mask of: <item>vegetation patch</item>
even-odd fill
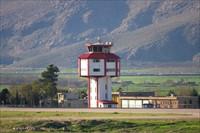
[[[36,132],[109,132],[118,133],[125,132],[130,133],[143,132],[155,132],[153,133],[166,132],[187,133],[196,133],[200,130],[199,121],[195,120],[181,121],[183,120],[76,120],[56,121],[49,120],[41,121],[9,121],[7,120],[2,122],[1,127],[2,131],[7,132],[19,132],[23,131]]]

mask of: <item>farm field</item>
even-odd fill
[[[178,70],[184,71],[188,70],[190,73],[194,72],[188,69],[199,70],[195,67],[184,67],[180,68],[174,67],[159,67],[155,68],[153,67],[151,68],[137,68],[129,69],[125,68],[121,70],[121,76],[118,78],[113,78],[113,91],[118,91],[120,87],[124,91],[154,91],[156,95],[161,96],[166,96],[171,90],[178,94],[188,90],[196,89],[200,94],[200,75],[169,75],[167,76],[159,75],[160,73],[158,72],[175,73],[179,73]],[[35,80],[39,79],[41,72],[45,70],[45,68],[36,68],[38,69],[30,68],[4,68],[0,68],[0,90],[5,88],[9,88],[13,85],[18,85],[30,83]],[[80,78],[77,73],[77,68],[60,68],[60,71],[58,79],[58,89],[77,88],[81,90],[86,90],[87,84],[86,78]],[[134,73],[147,73],[145,74],[153,73],[158,75],[129,75]]]
[[[34,132],[162,132],[169,132],[192,133],[197,133],[200,129],[198,115],[198,110],[150,110],[139,109],[134,110],[110,109],[73,109],[52,109],[16,108],[1,108],[1,120],[0,127],[2,132],[19,132],[23,131]]]
[[[113,91],[117,91],[121,87],[123,91],[154,91],[157,95],[162,96],[166,96],[171,89],[175,92],[179,93],[187,89],[191,89],[189,90],[196,89],[200,94],[200,75],[182,75],[164,76],[160,75],[154,76],[156,75],[150,76],[127,76],[123,75],[118,78],[113,78]],[[22,71],[21,69],[17,71],[1,71],[0,74],[1,78],[0,87],[1,91],[4,88],[8,88],[13,85],[18,85],[26,83],[30,83],[35,80],[39,79],[40,75],[40,74],[43,69],[35,70],[30,70]],[[87,83],[85,78],[80,78],[75,72],[77,71],[74,69],[70,69],[68,70],[62,71],[59,73],[58,88],[62,89],[65,88],[73,88],[86,89],[87,87]]]
[[[118,90],[118,88],[122,88],[123,91],[143,91],[141,92],[148,91],[153,91],[157,94],[155,95],[164,96],[168,95],[169,91],[171,90],[178,94],[179,94],[185,91],[195,89],[200,93],[200,76],[198,75],[177,75],[175,76],[121,76],[120,78],[116,78],[114,79],[113,88],[114,91]]]

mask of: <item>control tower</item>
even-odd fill
[[[78,59],[78,68],[79,76],[82,77],[86,77],[88,80],[88,107],[91,108],[112,108],[116,107],[116,103],[112,101],[112,83],[111,78],[120,76],[120,57],[110,52],[111,47],[113,46],[112,42],[106,42],[104,43],[99,40],[98,42],[94,43],[87,43],[86,46],[88,50],[88,52],[80,55]]]

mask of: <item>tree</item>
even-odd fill
[[[57,92],[57,87],[56,89],[57,84],[58,76],[59,69],[55,66],[53,65],[49,65],[45,71],[41,73],[41,79],[38,80],[33,82],[30,84],[15,85],[10,88],[10,93],[11,95],[10,100],[11,98],[11,103],[17,105],[21,104],[22,105],[37,106],[42,103],[44,103],[45,100],[49,98],[51,99],[51,103],[53,102],[53,98],[56,96]]]
[[[123,90],[120,86],[117,90],[117,92],[122,92]]]
[[[176,96],[175,92],[173,91],[175,90],[171,90],[168,92],[168,96],[172,96],[170,95]]]
[[[83,90],[82,90],[78,93],[80,93],[79,96],[80,94],[80,99],[83,99],[87,97],[87,90],[85,89]]]
[[[0,93],[0,100],[1,102],[0,103],[7,104],[9,103],[10,92],[9,91],[7,88],[4,88]]]
[[[18,90],[16,90],[15,103],[15,105],[19,105],[20,103],[20,98]]]
[[[59,71],[58,67],[53,65],[54,64],[52,64],[48,66],[46,71],[45,71],[41,73],[41,77],[40,82],[42,83],[42,87],[44,90],[48,99],[48,97],[51,98],[52,101],[54,96],[55,98],[57,91],[57,83],[56,83],[58,79],[58,74],[57,74]]]
[[[188,87],[180,87],[182,88],[178,89],[178,95],[181,96],[198,96],[198,93],[196,89]]]
[[[198,96],[198,91],[195,89],[193,89],[191,93],[191,96]]]
[[[10,89],[10,100],[12,104],[19,105],[19,104],[22,105],[27,105],[32,107],[33,106],[38,106],[39,104],[39,100],[40,102],[41,96],[42,94],[40,90],[42,90],[41,83],[38,81],[34,81],[33,83],[29,84],[13,85]]]
[[[32,84],[33,99],[33,101],[35,105],[39,105],[43,100],[46,96],[47,97],[45,93],[45,90],[42,88],[44,88],[40,82],[38,81],[34,81]]]

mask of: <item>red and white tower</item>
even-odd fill
[[[78,61],[78,69],[80,77],[87,77],[88,79],[88,107],[91,108],[111,108],[116,107],[116,103],[112,101],[112,83],[111,78],[120,76],[120,57],[112,53],[110,53],[110,50],[113,44],[111,42],[107,42],[103,43],[99,41],[96,43],[90,43],[86,44],[88,51],[89,52],[80,55]]]

